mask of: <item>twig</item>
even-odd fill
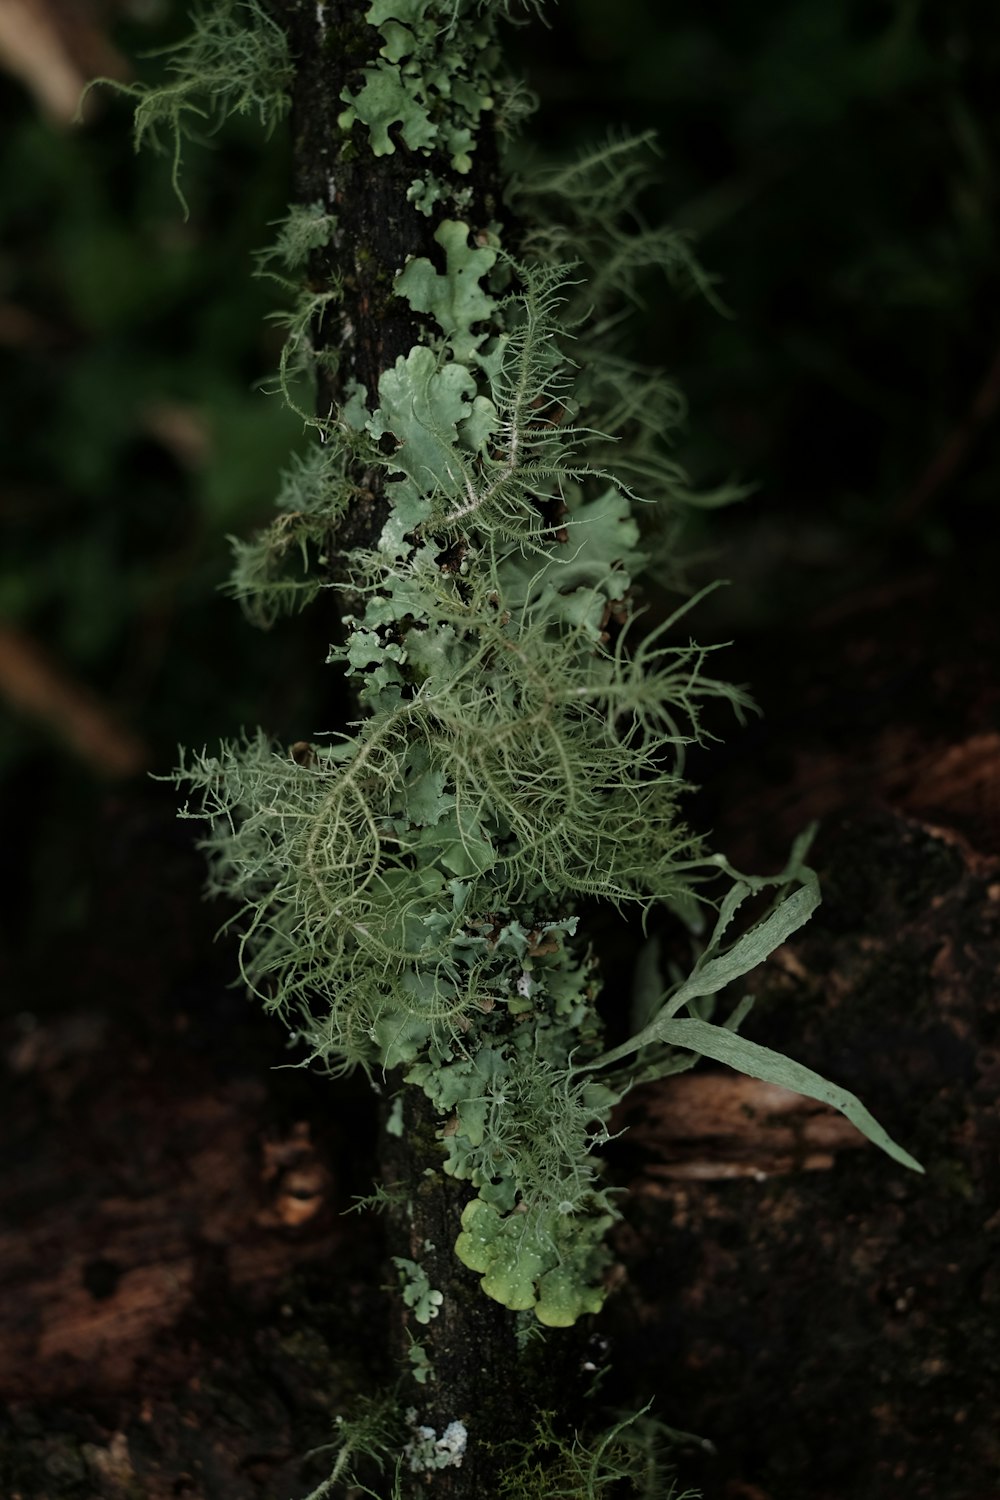
[[[0,696],[19,712],[44,724],[96,771],[115,778],[137,774],[149,760],[147,748],[139,738],[121,724],[92,691],[72,679],[27,636],[10,626],[0,626]]]

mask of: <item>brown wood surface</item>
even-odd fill
[[[350,1345],[377,1350],[384,1342],[371,1229],[341,1213],[367,1184],[366,1163],[346,1143],[372,1134],[375,1113],[365,1092],[341,1090],[332,1109],[330,1084],[301,1070],[274,1069],[283,1045],[282,1031],[230,988],[234,951],[211,940],[220,912],[207,909],[197,895],[203,872],[188,829],[176,823],[170,791],[140,783],[95,807],[85,853],[96,896],[86,921],[51,951],[8,931],[2,979],[7,1013],[2,1026],[4,1161],[0,1184],[0,1392],[8,1404],[0,1430],[0,1496],[219,1497],[303,1493],[324,1472],[322,1462],[302,1465],[308,1449],[329,1440],[334,1409],[346,1390],[336,1362]]]

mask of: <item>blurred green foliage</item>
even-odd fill
[[[129,103],[102,96],[93,123],[66,132],[43,121],[23,91],[4,80],[0,94],[0,303],[17,311],[19,335],[2,350],[0,388],[6,431],[0,508],[4,537],[0,583],[0,615],[45,645],[68,674],[94,688],[141,732],[156,759],[171,756],[179,735],[209,736],[256,706],[239,614],[214,592],[227,573],[226,533],[243,531],[268,512],[280,466],[297,440],[301,424],[259,385],[274,367],[279,341],[265,320],[275,304],[274,287],[251,277],[251,252],[271,234],[267,226],[284,208],[288,170],[286,142],[264,147],[251,125],[230,127],[210,151],[193,152],[186,176],[193,216],[184,224],[165,169],[132,155]],[[37,731],[21,721],[4,729],[5,759],[36,748]],[[162,40],[162,27],[132,28],[120,39],[127,56]]]
[[[511,37],[542,103],[531,132],[547,151],[561,155],[617,126],[659,132],[663,181],[649,193],[647,219],[693,229],[733,317],[651,291],[636,330],[635,357],[666,367],[687,394],[692,415],[678,455],[702,485],[736,475],[759,486],[747,505],[699,521],[692,539],[735,584],[711,605],[740,630],[783,620],[877,578],[889,559],[979,545],[1000,479],[1000,448],[988,372],[1000,389],[1000,275],[996,206],[1000,132],[1000,13],[965,0],[942,7],[925,0],[737,0],[718,10],[690,0],[563,0]],[[299,422],[259,388],[276,362],[280,333],[266,321],[278,289],[251,276],[252,254],[284,211],[290,177],[287,132],[267,142],[252,120],[237,120],[185,160],[186,223],[171,192],[169,164],[133,157],[129,103],[104,94],[89,124],[67,132],[47,124],[22,86],[0,74],[0,409],[4,435],[0,497],[0,617],[47,647],[58,664],[143,735],[154,767],[169,768],[177,741],[200,744],[252,722],[296,738],[331,717],[316,704],[301,632],[333,629],[334,606],[317,625],[290,621],[268,636],[250,632],[237,607],[217,592],[229,569],[226,533],[245,534],[268,514],[280,466],[299,438]],[[15,812],[13,846],[39,902],[57,866],[69,810],[85,805],[93,784],[51,732],[0,707],[0,765]],[[139,7],[114,38],[133,60],[184,32],[186,5]],[[952,472],[919,499],[936,458],[958,440]],[[135,62],[140,77],[155,79],[164,58]],[[23,793],[44,784],[44,806]]]
[[[228,533],[244,534],[269,515],[280,468],[300,438],[301,424],[278,398],[264,393],[280,351],[281,333],[267,321],[281,294],[273,283],[252,278],[253,256],[286,206],[290,168],[287,138],[267,140],[251,121],[236,120],[191,155],[184,170],[191,217],[185,222],[170,184],[170,163],[133,154],[131,103],[104,90],[91,97],[86,124],[65,129],[47,122],[24,87],[0,72],[0,625],[43,649],[64,680],[94,694],[104,713],[142,739],[150,771],[169,771],[179,742],[209,743],[246,721],[281,728],[308,719],[318,688],[293,667],[306,654],[294,625],[279,638],[251,633],[237,606],[219,591],[229,574]],[[102,828],[101,778],[71,751],[60,728],[0,703],[0,759],[8,859],[19,872],[16,896],[5,903],[2,924],[14,956],[85,920],[94,898],[91,849]],[[143,57],[186,30],[186,6],[142,8],[151,19],[120,25],[113,40],[144,78],[161,74],[166,60]]]
[[[689,0],[560,0],[549,33],[519,34],[533,85],[544,102],[537,126],[554,146],[621,121],[658,131],[663,153],[661,182],[648,214],[697,231],[700,255],[735,316],[715,320],[696,307],[678,317],[669,298],[652,299],[640,331],[642,357],[667,364],[689,398],[692,415],[684,460],[704,483],[734,470],[760,487],[752,504],[727,516],[702,540],[721,550],[735,588],[717,601],[747,625],[785,620],[805,602],[837,598],[876,575],[900,552],[928,556],[980,536],[1000,480],[996,417],[978,423],[947,483],[902,516],[938,454],[965,428],[991,371],[1000,397],[1000,258],[997,241],[1000,15],[994,7],[913,0],[773,0],[767,5],[735,0],[720,10]]]

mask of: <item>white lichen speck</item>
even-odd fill
[[[461,1466],[467,1446],[468,1436],[465,1424],[459,1420],[448,1423],[439,1439],[434,1428],[424,1425],[414,1426],[412,1439],[405,1445],[404,1454],[409,1461],[411,1471],[415,1473]],[[416,1413],[411,1409],[405,1414],[412,1423]]]
[[[436,1441],[435,1447],[444,1454],[448,1455],[448,1461],[451,1465],[460,1466],[467,1447],[467,1430],[463,1422],[457,1420],[449,1423],[445,1429],[441,1438]]]

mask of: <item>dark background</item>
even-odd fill
[[[708,8],[692,0],[561,0],[549,20],[512,33],[512,49],[541,100],[532,135],[559,154],[620,128],[659,133],[662,173],[642,212],[693,230],[731,317],[649,283],[634,352],[675,375],[691,406],[677,454],[705,485],[735,475],[757,486],[751,500],[691,525],[692,573],[731,579],[692,625],[703,639],[736,639],[728,670],[757,691],[766,718],[696,760],[695,821],[747,867],[776,865],[795,830],[819,815],[828,905],[781,997],[754,1033],[842,1076],[933,1169],[923,1190],[856,1152],[810,1174],[802,1151],[762,1186],[751,1175],[757,1143],[676,1141],[653,1123],[649,1153],[618,1164],[635,1191],[620,1251],[630,1279],[608,1318],[621,1356],[612,1394],[713,1439],[720,1455],[685,1454],[681,1472],[727,1500],[897,1496],[982,1500],[997,1488],[995,1308],[995,1118],[981,1070],[996,1066],[993,971],[999,818],[995,509],[1000,468],[1000,258],[997,254],[1000,22],[992,6],[786,0]],[[374,1112],[365,1089],[274,1069],[284,1036],[232,990],[233,944],[211,942],[222,915],[200,903],[201,864],[168,784],[178,743],[198,746],[257,723],[291,741],[322,727],[327,619],[305,618],[260,635],[224,596],[228,536],[263,520],[299,424],[263,391],[279,351],[275,289],[249,273],[285,203],[289,142],[238,121],[185,161],[186,222],[162,161],[132,156],[128,105],[100,96],[81,127],[67,122],[73,76],[163,69],[135,58],[183,31],[183,6],[31,3],[44,38],[17,61],[0,0],[0,733],[5,891],[0,913],[6,1160],[0,1266],[8,1285],[0,1385],[12,1403],[0,1446],[2,1495],[292,1496],[323,1476],[301,1456],[379,1372],[365,1363],[382,1298],[370,1275],[378,1227],[340,1213],[368,1183]],[[670,1155],[741,1165],[734,1182],[652,1170]]]

